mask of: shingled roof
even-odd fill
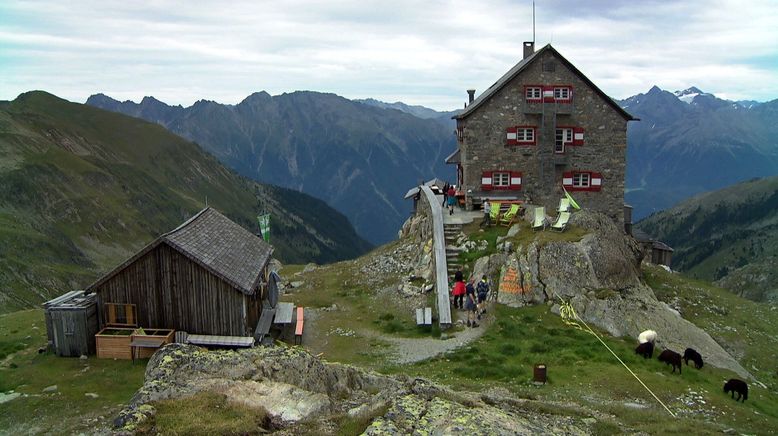
[[[464,119],[472,113],[482,104],[489,99],[512,80],[545,51],[550,51],[556,55],[573,73],[577,75],[597,93],[623,117],[627,120],[637,120],[617,103],[601,90],[578,69],[549,44],[548,44],[520,61],[470,104],[467,107],[464,111],[452,117],[452,119]]]
[[[160,244],[165,243],[215,275],[221,278],[245,294],[252,295],[258,286],[263,268],[269,261],[273,248],[263,240],[229,219],[214,209],[207,207],[175,229],[162,235],[139,252],[88,287],[89,292],[106,281]]]

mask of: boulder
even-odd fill
[[[749,373],[704,331],[681,317],[678,311],[657,300],[651,289],[642,282],[639,268],[643,254],[635,240],[629,237],[607,216],[596,212],[580,211],[572,215],[570,223],[589,231],[580,241],[555,241],[540,245],[536,242],[517,249],[516,253],[508,257],[500,268],[500,284],[498,301],[511,306],[522,306],[528,304],[557,303],[561,299],[571,301],[582,319],[607,331],[614,336],[637,336],[640,332],[649,328],[660,332],[661,345],[679,352],[692,345],[706,357],[706,361],[715,366],[730,369],[745,377]]]
[[[220,392],[231,401],[266,411],[276,430],[286,434],[299,434],[305,432],[336,433],[337,428],[326,427],[343,416],[367,417],[366,434],[556,434],[586,434],[586,424],[576,418],[544,414],[523,406],[527,400],[518,401],[509,396],[494,394],[483,397],[455,392],[423,379],[400,376],[385,376],[341,364],[327,363],[298,348],[266,347],[229,351],[206,351],[189,345],[171,344],[158,351],[149,361],[144,384],[114,422],[121,433],[138,429],[138,424],[155,416],[156,411],[151,402],[163,399],[181,398],[202,391]]]
[[[509,239],[517,235],[520,231],[520,225],[518,224],[513,224],[509,229],[506,235]]]

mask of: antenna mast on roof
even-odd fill
[[[534,0],[533,1],[532,5],[532,9],[533,29],[533,39],[532,37],[533,47],[536,41],[535,34],[535,4]]]

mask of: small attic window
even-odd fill
[[[545,72],[555,72],[555,62],[551,61],[546,61],[548,62],[543,62],[542,67],[542,71]]]

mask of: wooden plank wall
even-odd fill
[[[95,350],[95,340],[94,336],[98,327],[96,309],[93,305],[85,308],[74,310],[67,310],[49,309],[46,313],[47,328],[50,324],[52,332],[52,339],[55,353],[60,356],[77,357],[81,355],[93,354]]]
[[[182,330],[192,334],[230,335],[241,336],[250,335],[258,317],[260,301],[256,296],[246,296],[241,292],[167,245],[162,243],[97,288],[98,304],[102,309],[104,302],[137,304],[138,324],[143,327]]]

